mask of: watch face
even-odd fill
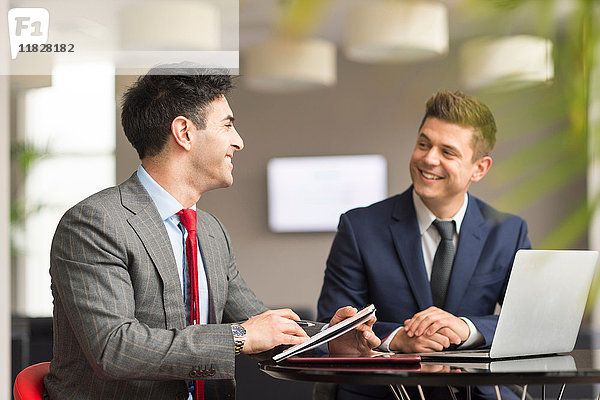
[[[246,331],[244,327],[240,325],[232,325],[232,332],[234,336],[238,336],[238,337],[247,335],[246,334]]]

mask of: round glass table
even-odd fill
[[[268,360],[259,363],[259,368],[274,378],[299,381],[346,383],[373,385],[388,385],[399,399],[406,398],[404,386],[460,386],[469,387],[477,385],[505,385],[512,384],[525,385],[523,399],[527,392],[527,385],[560,384],[564,390],[565,384],[593,384],[600,383],[600,350],[576,350],[571,353],[544,357],[531,357],[497,361],[433,360],[422,358],[421,362],[400,363],[396,362],[384,363],[361,363],[354,360],[347,363],[337,360],[333,363],[323,362],[295,362],[285,361],[278,363]],[[563,396],[560,390],[559,399]]]

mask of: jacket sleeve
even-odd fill
[[[55,306],[55,317],[69,322],[60,325],[62,331],[55,332],[58,340],[68,341],[74,336],[76,342],[68,346],[74,351],[81,351],[96,374],[103,379],[171,380],[176,379],[190,379],[190,371],[199,368],[211,368],[212,375],[203,376],[203,379],[232,379],[234,372],[234,345],[229,324],[198,325],[167,329],[165,304],[161,303],[163,286],[150,259],[134,254],[142,247],[130,247],[127,242],[134,240],[125,220],[115,216],[114,212],[100,204],[82,203],[66,213],[59,224],[52,244],[50,269]],[[154,300],[152,312],[135,306],[142,295]],[[133,278],[135,274],[148,274],[147,287],[134,287]],[[133,260],[145,259],[145,264],[132,269],[131,264]],[[139,320],[154,321],[145,324]]]
[[[334,239],[326,265],[325,275],[318,303],[318,312],[317,321],[328,323],[331,318],[340,307],[350,305],[360,309],[366,305],[368,300],[368,290],[366,276],[360,258],[360,252],[355,239],[351,223],[347,215],[343,214],[340,218],[337,234]]]

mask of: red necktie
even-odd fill
[[[180,221],[187,231],[186,248],[186,257],[189,274],[190,292],[190,302],[191,306],[190,313],[190,325],[200,324],[199,292],[198,287],[197,245],[197,224],[196,211],[191,209],[183,209],[176,214],[180,217]],[[195,383],[196,400],[204,400],[204,381],[198,379]]]

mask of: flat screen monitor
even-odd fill
[[[321,232],[336,231],[340,215],[350,209],[371,204],[387,197],[387,160],[381,155],[354,155],[350,156],[300,157],[273,158],[268,163],[267,169],[268,191],[268,227],[275,232]]]

